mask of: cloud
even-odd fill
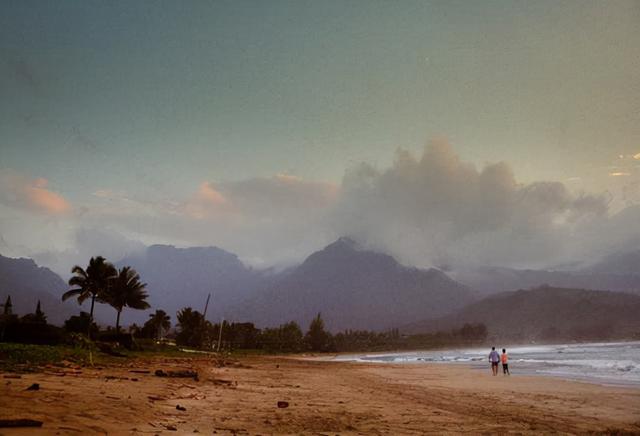
[[[184,206],[184,210],[188,216],[198,219],[205,219],[228,218],[236,220],[263,220],[287,222],[292,216],[305,215],[312,211],[322,210],[332,205],[337,197],[338,188],[335,184],[308,181],[296,176],[285,174],[278,174],[271,177],[253,178],[240,181],[220,183],[204,182],[200,185],[197,191]]]
[[[606,201],[603,197],[584,194],[572,195],[563,183],[557,182],[518,183],[510,167],[504,162],[490,164],[479,170],[473,165],[460,159],[446,141],[438,140],[431,143],[419,158],[404,150],[399,150],[392,168],[378,170],[366,164],[358,165],[348,171],[344,178],[341,197],[332,216],[332,224],[337,233],[349,235],[373,246],[391,252],[407,263],[426,266],[459,263],[530,265],[554,261],[569,253],[572,245],[570,239],[576,229],[585,222],[595,219],[603,219],[608,211]]]
[[[203,181],[181,197],[143,197],[105,187],[96,191],[63,220],[47,219],[71,208],[63,198],[49,190],[46,180],[30,179],[6,172],[1,173],[0,207],[10,207],[17,212],[11,221],[0,220],[3,236],[19,232],[24,238],[12,237],[6,241],[14,246],[38,247],[39,258],[66,270],[70,261],[79,262],[90,254],[105,253],[114,256],[141,248],[139,244],[167,243],[182,246],[215,245],[233,252],[255,266],[291,265],[340,236],[351,236],[370,248],[390,253],[408,265],[460,267],[468,265],[494,265],[533,268],[555,266],[565,262],[588,261],[638,240],[638,229],[632,224],[638,213],[610,215],[611,197],[575,192],[577,187],[554,181],[519,182],[511,167],[505,162],[491,163],[479,168],[461,158],[445,140],[437,140],[429,144],[419,156],[399,149],[391,166],[380,169],[366,163],[355,164],[346,171],[341,184],[312,181],[286,173],[237,181]],[[47,232],[56,237],[61,249],[42,249]],[[637,198],[638,188],[628,184],[627,199]],[[43,230],[39,232],[27,229],[31,225]]]
[[[115,263],[123,258],[143,251],[145,247],[140,241],[129,239],[113,228],[93,227],[79,227],[69,235],[70,247],[62,250],[46,250],[31,255],[37,263],[47,266],[66,279],[70,276],[71,267],[75,265],[85,266],[89,259],[94,256],[100,255]]]
[[[34,212],[50,215],[64,215],[71,211],[71,205],[64,197],[48,188],[48,180],[41,178],[32,179],[13,170],[2,170],[0,173],[0,202],[8,206],[16,207]]]

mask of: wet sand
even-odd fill
[[[43,428],[0,429],[2,435],[77,434],[344,434],[495,433],[554,433],[619,432],[640,433],[640,389],[605,386],[546,377],[528,376],[492,377],[489,370],[481,371],[463,366],[438,364],[404,365],[316,361],[270,357],[244,358],[217,368],[213,359],[199,357],[188,359],[141,359],[101,368],[49,368],[42,372],[21,375],[19,379],[0,376],[0,418],[30,418],[44,421]],[[155,377],[155,369],[186,369],[198,371],[200,379]],[[40,391],[25,391],[33,383],[40,383]],[[279,409],[277,401],[287,401],[288,407]]]

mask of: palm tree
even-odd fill
[[[149,314],[150,318],[147,322],[153,329],[156,334],[156,340],[159,340],[161,336],[163,331],[169,330],[171,326],[170,317],[164,310],[156,310],[155,314]]]
[[[91,298],[90,321],[88,326],[92,326],[94,307],[96,299],[100,302],[104,301],[103,296],[109,287],[110,281],[117,273],[117,269],[102,256],[91,257],[86,270],[77,265],[72,268],[72,272],[74,276],[70,278],[68,284],[76,287],[69,290],[62,295],[62,300],[64,301],[72,297],[77,297],[78,304],[82,304],[86,299]],[[86,335],[90,336],[90,329]]]
[[[145,291],[146,283],[140,282],[140,277],[136,271],[130,267],[127,266],[120,269],[116,277],[113,278],[109,287],[105,295],[105,301],[117,310],[116,328],[116,333],[119,333],[119,325],[121,313],[124,307],[128,307],[140,310],[148,309],[150,306],[145,299],[149,296]]]

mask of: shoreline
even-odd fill
[[[511,345],[507,346],[511,371],[521,375],[542,376],[558,379],[577,381],[607,386],[619,386],[640,388],[640,364],[637,360],[637,353],[640,349],[640,341],[626,341],[622,342],[597,342],[525,345]],[[308,358],[326,361],[365,363],[394,364],[412,366],[432,363],[439,364],[466,365],[472,370],[484,370],[486,366],[486,355],[489,349],[481,346],[465,346],[437,349],[336,353],[329,356],[313,356]],[[620,352],[618,357],[614,359],[607,356],[617,356]]]
[[[44,422],[42,429],[0,429],[1,434],[177,434],[207,433],[230,434],[298,434],[302,433],[381,434],[399,434],[478,432],[514,432],[523,433],[560,432],[575,433],[624,431],[640,434],[640,390],[598,385],[543,376],[514,375],[510,377],[497,376],[457,364],[417,365],[316,361],[289,356],[244,356],[217,368],[213,359],[203,357],[183,358],[158,357],[130,360],[98,368],[44,368],[41,372],[22,374],[19,379],[0,377],[0,419],[38,418]],[[154,376],[155,369],[198,371],[198,380]],[[40,383],[39,391],[24,390],[33,383]],[[286,401],[287,407],[278,408],[278,401]]]

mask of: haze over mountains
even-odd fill
[[[294,320],[305,326],[316,313],[321,312],[329,329],[336,331],[347,329],[381,330],[459,314],[461,309],[483,303],[482,298],[496,293],[546,285],[561,288],[597,289],[640,293],[640,276],[634,269],[640,252],[620,253],[608,256],[590,267],[568,271],[543,271],[488,267],[455,271],[447,273],[437,269],[421,269],[402,265],[389,255],[365,249],[349,238],[342,238],[309,256],[299,265],[283,271],[259,270],[246,266],[236,255],[215,247],[178,248],[166,245],[152,245],[140,252],[115,262],[117,266],[132,265],[148,285],[149,301],[153,309],[165,309],[175,321],[175,311],[187,306],[202,311],[208,294],[212,295],[207,317],[216,323],[223,316],[226,320],[255,322],[259,327],[272,326]],[[50,321],[58,324],[80,310],[75,301],[60,302],[60,296],[67,287],[61,278],[46,268],[39,267],[31,260],[0,257],[0,299],[11,293],[15,312],[23,314],[33,310],[39,298]],[[145,322],[149,312],[125,310],[122,317],[123,325]],[[95,315],[100,322],[113,322],[113,309],[99,305]],[[598,294],[599,302],[618,297],[611,294]],[[503,305],[515,304],[510,310],[519,309],[515,300],[507,300]],[[539,297],[553,302],[552,291]],[[476,318],[456,315],[459,322]],[[439,325],[448,326],[452,323],[442,321]],[[613,329],[614,333],[626,331]]]
[[[618,338],[640,337],[640,296],[626,293],[545,287],[535,289],[505,292],[490,296],[455,313],[435,319],[407,325],[402,330],[407,333],[420,333],[451,329],[467,323],[483,323],[488,326],[489,337],[519,343],[532,341],[583,340],[606,340]]]

